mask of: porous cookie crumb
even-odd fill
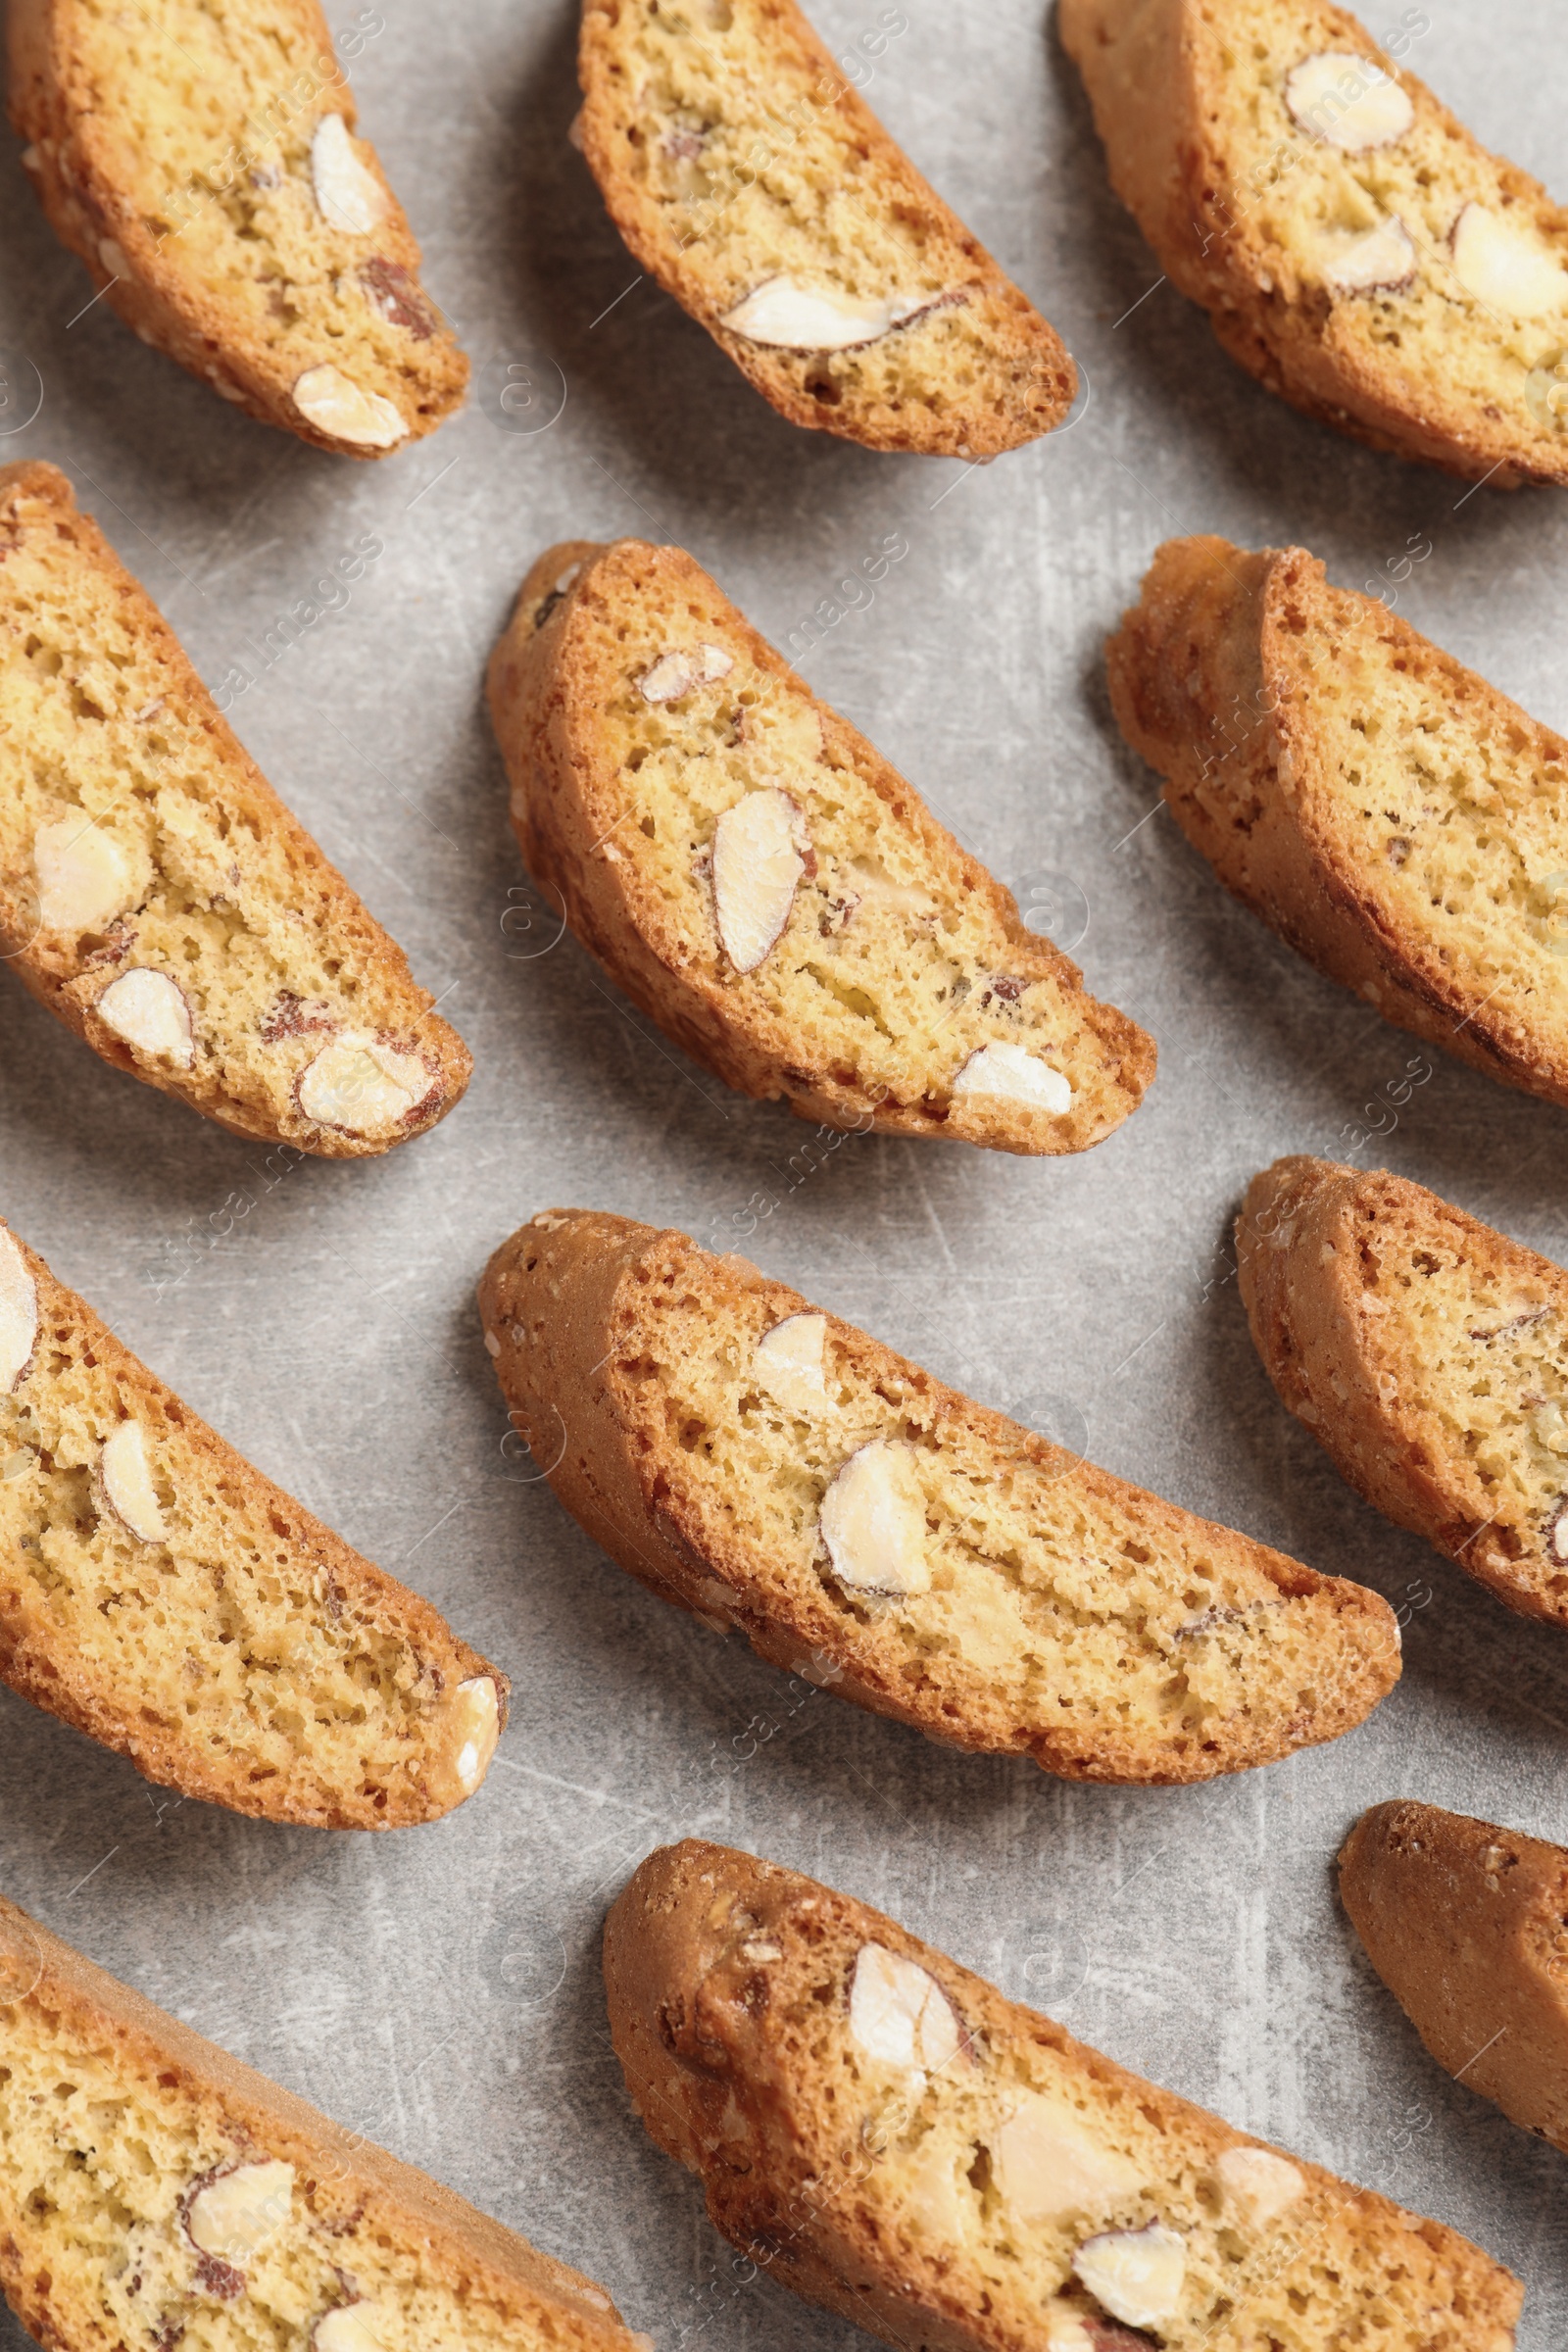
[[[1485,149],[1401,62],[1411,35],[1388,33],[1396,59],[1350,14],[1322,0],[1060,0],[1060,36],[1083,74],[1115,184],[1174,286],[1208,309],[1217,337],[1235,360],[1300,410],[1377,446],[1498,487],[1568,481],[1568,215],[1530,175]]]
[[[700,2176],[714,2227],[754,2258],[766,2247],[783,2283],[898,2346],[940,2345],[961,2352],[1510,2352],[1523,2290],[1509,2273],[1454,2231],[1241,2134],[1216,2117],[1128,2073],[858,1900],[727,1846],[687,1839],[643,1861],[610,1913],[603,1949],[612,2033],[633,2101],[656,2143]]]
[[[986,458],[1020,445],[1058,425],[1073,400],[1077,373],[1054,332],[911,166],[843,76],[792,0],[584,0],[578,64],[585,103],[573,132],[635,257],[704,325],[762,394],[790,419],[881,449]]]
[[[92,0],[20,0],[10,9],[11,115],[50,220],[128,324],[247,413],[340,454],[373,458],[430,431],[462,401],[468,365],[418,281],[419,249],[370,147],[355,133],[355,107],[317,0],[157,1],[155,7],[114,8]]]
[[[1023,924],[1012,897],[934,820],[910,786],[851,727],[816,699],[683,551],[625,540],[607,548],[572,542],[551,549],[531,569],[490,666],[490,705],[512,781],[514,824],[534,882],[561,893],[567,918],[616,981],[684,1047],[729,1084],[835,1127],[952,1138],[1028,1154],[1080,1151],[1103,1139],[1135,1108],[1153,1074],[1154,1044],[1124,1015],[1085,995],[1077,966]]]
[[[117,1341],[89,1307],[0,1223],[0,1676],[28,1699],[128,1758],[153,1782],[245,1814],[315,1826],[377,1830],[439,1818],[481,1784],[506,1715],[507,1678],[459,1639],[425,1600],[385,1575],[248,1464]]]
[[[1568,1626],[1568,1277],[1555,1265],[1405,1179],[1302,1155],[1284,1158],[1252,1179],[1238,1226],[1239,1277],[1256,1347],[1285,1402],[1316,1436],[1348,1479],[1377,1509],[1425,1537],[1519,1612]]]
[[[239,1133],[332,1157],[376,1154],[433,1126],[461,1098],[472,1066],[467,1051],[409,973],[407,961],[243,753],[171,631],[52,466],[26,464],[0,468],[0,728],[10,749],[10,779],[0,802],[0,943],[7,963],[52,1010],[106,1059]]]
[[[1311,961],[1401,1026],[1506,1083],[1568,1105],[1568,744],[1372,597],[1329,585],[1321,563],[1299,548],[1247,553],[1214,536],[1166,542],[1107,652],[1112,706],[1127,741],[1165,776],[1171,812],[1230,889]]]
[[[497,1250],[479,1288],[481,1317],[514,1417],[564,1505],[624,1568],[720,1628],[739,1626],[761,1655],[958,1747],[1025,1755],[1067,1778],[1123,1783],[1189,1783],[1270,1761],[1359,1723],[1398,1678],[1397,1633],[1386,1602],[1122,1483],[956,1393],[736,1257],[714,1258],[678,1234],[582,1210],[533,1220]]]
[[[109,2342],[127,2352],[256,2352],[279,2346],[321,2352],[649,2352],[648,2339],[629,2335],[605,2290],[479,2213],[451,2192],[245,2067],[92,1965],[0,1897],[0,2284],[23,2325],[57,2352],[91,2352]]]

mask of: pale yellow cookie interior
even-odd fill
[[[1494,1514],[1486,1542],[1509,1555],[1508,1573],[1560,1603],[1568,1598],[1568,1330],[1550,1279],[1509,1265],[1506,1254],[1475,1253],[1465,1248],[1463,1230],[1436,1217],[1415,1223],[1396,1213],[1355,1220],[1368,1288],[1362,1293],[1364,1344],[1373,1372],[1389,1384],[1389,1400],[1402,1412],[1431,1413],[1438,1424],[1437,1474],[1446,1460],[1467,1466],[1479,1480]],[[1560,1551],[1552,1541],[1559,1514],[1566,1516]]]
[[[726,1285],[696,1296],[679,1277],[649,1287],[632,1335],[617,1335],[616,1350],[637,1390],[636,1418],[680,1455],[669,1481],[691,1528],[738,1554],[745,1588],[825,1603],[850,1638],[868,1632],[912,1700],[938,1686],[952,1697],[955,1726],[983,1724],[1000,1745],[1056,1742],[1124,1776],[1224,1769],[1238,1738],[1252,1751],[1293,1744],[1352,1686],[1369,1683],[1358,1711],[1372,1701],[1371,1661],[1353,1654],[1357,1638],[1374,1650],[1381,1629],[1338,1624],[1320,1596],[1290,1597],[1246,1556],[1246,1544],[1126,1491],[1096,1493],[1072,1455],[1057,1452],[1042,1465],[997,1446],[827,1327],[823,1410],[785,1410],[759,1376],[755,1348],[774,1319],[764,1300]],[[924,1504],[929,1590],[893,1598],[852,1590],[835,1576],[822,1544],[819,1515],[827,1488],[859,1447],[879,1438],[906,1449]]]
[[[313,2344],[318,2352],[424,2352],[428,2346],[504,2346],[548,2352],[578,2337],[563,2314],[541,2315],[537,2326],[458,2285],[461,2264],[431,2262],[416,2228],[390,2229],[384,2211],[367,2217],[340,2182],[343,2161],[326,2147],[313,2166],[298,2148],[292,2165],[257,2145],[215,2095],[193,2095],[172,2064],[159,2077],[154,2053],[139,2065],[95,2020],[43,1991],[7,2008],[0,1980],[0,2212],[10,2207],[29,2277],[47,2274],[49,2305],[65,2323],[64,2341],[86,2344],[102,2332],[125,2347],[180,2344],[191,2352],[268,2352]],[[256,2249],[232,2260],[203,2254],[187,2226],[204,2183],[219,2176],[267,2164],[265,2222]]]
[[[467,1055],[408,977],[405,960],[228,741],[198,682],[120,571],[95,559],[87,523],[23,478],[0,503],[0,731],[12,752],[0,805],[0,908],[9,952],[37,973],[100,1050],[249,1133],[282,1136],[327,1152],[383,1148],[432,1121],[460,1094]],[[120,1042],[97,1012],[108,991],[132,970],[163,974],[179,992],[190,1033],[183,1053]],[[370,1059],[337,1103],[298,1093],[307,1072],[333,1042],[355,1055],[384,1055],[394,1086]],[[63,916],[49,890],[51,861],[87,872],[90,887],[76,913]]]
[[[499,1698],[478,1660],[465,1682],[465,1656],[433,1611],[399,1588],[371,1582],[364,1565],[221,1446],[40,1270],[33,1287],[41,1315],[32,1356],[11,1393],[0,1395],[0,1607],[10,1674],[30,1696],[147,1763],[156,1778],[242,1810],[369,1828],[442,1813],[480,1785],[500,1729],[496,1704],[474,1711],[471,1693]],[[20,1261],[12,1236],[0,1229],[0,1270],[15,1297]]]
[[[972,1053],[994,1041],[1015,1045],[1061,1076],[1113,1125],[1126,1111],[1120,1060],[1085,1015],[1105,1015],[1061,978],[1019,974],[996,908],[948,855],[933,857],[905,816],[841,751],[827,752],[822,724],[808,695],[752,662],[740,634],[700,610],[675,620],[653,612],[624,615],[614,645],[601,637],[605,662],[618,672],[603,708],[603,746],[627,812],[605,852],[635,865],[641,902],[675,938],[680,962],[713,974],[736,1023],[789,1040],[803,1066],[858,1086],[873,1106],[884,1094],[900,1103],[944,1102]],[[712,880],[713,832],[720,814],[754,790],[781,791],[798,808],[804,866],[784,932],[757,969],[738,973],[721,952]],[[689,651],[711,641],[729,661],[725,676],[667,703],[649,704],[640,682],[668,650]]]
[[[1430,963],[1436,986],[1487,1006],[1488,1027],[1522,1027],[1544,1041],[1555,1061],[1568,1055],[1568,766],[1529,724],[1485,694],[1467,692],[1451,667],[1427,650],[1385,639],[1363,598],[1325,586],[1292,602],[1278,627],[1291,687],[1291,714],[1323,766],[1325,801],[1305,804],[1306,818],[1334,831],[1345,865],[1359,876],[1388,935],[1401,942],[1415,966]]]
[[[1506,419],[1509,432],[1539,446],[1543,465],[1562,466],[1568,425],[1568,222],[1557,207],[1519,201],[1515,175],[1428,106],[1417,105],[1408,128],[1388,142],[1349,152],[1333,135],[1355,137],[1355,109],[1380,53],[1359,31],[1347,32],[1344,13],[1291,0],[1207,9],[1200,42],[1225,92],[1225,193],[1215,211],[1217,239],[1243,242],[1268,270],[1265,293],[1278,302],[1335,303],[1332,340],[1397,384],[1415,403],[1429,385],[1446,415],[1460,407]],[[1556,308],[1523,317],[1468,288],[1455,268],[1452,240],[1460,213],[1475,203],[1522,237],[1562,274]],[[1414,251],[1410,284],[1336,296],[1329,281],[1357,242],[1393,220],[1400,221]],[[1292,71],[1324,54],[1348,61],[1326,97],[1298,120],[1286,96]]]
[[[383,420],[392,443],[439,416],[460,395],[466,368],[407,264],[415,258],[407,230],[364,142],[349,133],[348,202],[328,218],[318,195],[312,150],[319,122],[348,103],[342,70],[313,9],[274,0],[243,6],[173,0],[123,8],[112,0],[75,0],[71,16],[91,106],[91,129],[113,182],[131,196],[157,265],[189,285],[220,346],[211,372],[222,389],[224,360],[248,360],[280,394],[312,369],[334,367],[361,392],[390,403],[397,420]],[[106,269],[126,272],[112,244],[98,256]]]
[[[619,131],[614,162],[668,242],[671,259],[701,290],[706,323],[723,322],[749,296],[781,277],[802,290],[870,306],[902,300],[912,319],[855,347],[834,350],[753,344],[758,363],[782,368],[799,396],[822,408],[986,422],[1007,444],[1013,408],[1026,436],[1058,420],[1065,364],[1055,341],[1013,288],[1002,293],[993,268],[956,224],[940,215],[904,167],[892,175],[883,140],[867,140],[837,101],[849,86],[824,59],[820,72],[760,0],[677,0],[669,7],[623,0],[614,40],[614,83],[604,95]]]

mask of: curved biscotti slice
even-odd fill
[[[1561,925],[1568,861],[1568,744],[1372,598],[1329,586],[1321,564],[1299,548],[1247,553],[1214,536],[1165,543],[1107,651],[1112,706],[1127,741],[1166,778],[1166,799],[1178,822],[1229,889],[1313,963],[1403,1027],[1497,1079],[1568,1105],[1568,937]]]
[[[471,1793],[485,1775],[505,1714],[507,1679],[456,1636],[428,1603],[366,1560],[232,1450],[117,1340],[89,1307],[0,1223],[0,1676],[24,1697],[131,1760],[150,1781],[248,1815],[329,1828],[386,1829],[438,1818]]]
[[[1568,1626],[1568,1274],[1408,1180],[1305,1156],[1284,1158],[1251,1180],[1237,1230],[1241,1289],[1258,1352],[1285,1403],[1316,1436],[1347,1479],[1376,1509],[1434,1543],[1512,1609]]]
[[[220,9],[192,0],[116,10],[86,0],[11,0],[10,113],[49,220],[128,325],[250,415],[329,450],[369,459],[432,430],[462,400],[468,365],[418,282],[419,249],[371,148],[355,134],[356,111],[318,0],[234,0]]]
[[[792,0],[584,0],[578,69],[585,101],[574,133],[632,255],[710,333],[755,386],[790,420],[881,449],[986,459],[1046,434],[1068,414],[1077,373],[1057,335],[908,162],[842,74]]]
[[[104,1058],[238,1133],[331,1157],[376,1154],[435,1124],[460,1100],[472,1066],[466,1049],[410,975],[407,959],[282,804],[236,740],[167,624],[51,466],[25,464],[0,468],[0,959]]]
[[[621,1566],[722,1630],[739,1625],[760,1655],[962,1749],[1024,1754],[1066,1778],[1116,1783],[1189,1783],[1270,1761],[1351,1729],[1398,1678],[1398,1635],[1385,1601],[1128,1486],[962,1396],[734,1256],[712,1257],[680,1234],[584,1211],[542,1213],[499,1249],[479,1286],[482,1324],[513,1417],[564,1505]]]
[[[693,1056],[742,1093],[786,1101],[800,1116],[842,1128],[951,1138],[1022,1153],[1073,1152],[1102,1140],[1134,1109],[1153,1075],[1153,1043],[1122,1014],[1085,995],[1077,966],[1022,925],[1014,899],[933,819],[910,787],[858,732],[816,699],[686,553],[627,539],[605,548],[574,542],[552,548],[530,571],[490,666],[491,710],[511,779],[513,818],[528,868],[619,986]]]
[[[1402,1799],[1374,1806],[1355,1823],[1340,1858],[1341,1898],[1373,1965],[1404,2009],[1438,2063],[1519,2124],[1568,2152],[1568,1851],[1558,1845],[1422,1803]]]
[[[1083,74],[1117,192],[1130,209],[1174,286],[1208,310],[1218,340],[1244,368],[1298,408],[1377,447],[1501,487],[1568,481],[1568,216],[1529,174],[1490,153],[1346,11],[1318,0],[1060,0],[1060,36]]]
[[[627,2332],[607,2293],[431,2180],[248,2068],[88,1962],[8,1901],[0,1904],[0,2284],[23,2325],[55,2352],[103,2352],[103,2347],[190,2347],[192,2352],[253,2352],[262,2344],[308,2352],[647,2352],[648,2339]]]
[[[606,1926],[605,1968],[612,2034],[635,2105],[655,2141],[702,2179],[714,2227],[787,2285],[896,2345],[957,2352],[1508,2352],[1523,2291],[1507,2272],[1455,2232],[1243,2135],[1218,2118],[1130,2074],[856,1899],[730,1847],[690,1840],[650,1855],[617,1899]]]

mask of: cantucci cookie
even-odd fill
[[[9,753],[0,794],[0,959],[104,1058],[238,1133],[328,1156],[376,1154],[435,1124],[461,1098],[472,1066],[467,1051],[410,975],[406,958],[282,804],[235,739],[166,622],[51,466],[25,464],[0,468],[0,732]]]
[[[514,1420],[566,1508],[623,1568],[724,1632],[738,1625],[760,1655],[962,1749],[1023,1754],[1066,1778],[1116,1783],[1188,1783],[1265,1763],[1359,1724],[1398,1678],[1398,1632],[1384,1600],[1137,1490],[964,1396],[734,1256],[712,1257],[680,1234],[592,1212],[546,1211],[494,1254],[478,1291],[484,1333]]]
[[[585,102],[573,131],[632,255],[710,333],[755,386],[789,419],[880,449],[987,458],[1034,439],[1062,421],[1075,396],[1076,370],[1054,330],[909,164],[789,0],[584,0],[578,66]]]
[[[490,665],[490,706],[512,783],[512,813],[527,866],[618,985],[695,1057],[730,1085],[835,1127],[951,1138],[1022,1153],[1073,1152],[1102,1140],[1135,1108],[1154,1071],[1154,1044],[1125,1016],[1086,996],[1076,965],[1023,926],[1010,895],[936,822],[910,787],[853,727],[817,701],[686,553],[628,539],[605,548],[574,542],[552,548],[530,571]]]
[[[84,0],[12,0],[10,112],[50,221],[128,325],[250,415],[329,450],[369,459],[432,430],[462,400],[468,365],[418,281],[419,250],[372,149],[355,133],[356,111],[318,0],[237,0],[219,9],[189,0],[119,9]]]
[[[908,2352],[1509,2352],[1523,2290],[1506,2270],[1452,2230],[1241,2134],[1220,2119],[1129,2073],[856,1899],[733,1848],[690,1840],[650,1855],[611,1909],[604,1942],[612,2036],[635,2106],[656,2142],[701,2178],[713,2226],[781,2282]]]
[[[1254,1342],[1282,1399],[1317,1438],[1350,1485],[1386,1516],[1427,1538],[1514,1610],[1568,1626],[1568,1278],[1559,1267],[1407,1180],[1308,1156],[1284,1157],[1251,1181],[1237,1229],[1239,1277]]]
[[[1391,1020],[1499,1080],[1568,1105],[1568,744],[1372,598],[1329,586],[1321,564],[1300,548],[1248,553],[1215,536],[1163,544],[1107,652],[1112,707],[1128,742],[1164,776],[1170,811],[1227,887],[1322,971],[1354,991]]]
[[[248,1464],[117,1340],[89,1307],[0,1223],[0,1677],[30,1701],[128,1758],[150,1781],[245,1814],[318,1827],[382,1829],[438,1819],[483,1781],[505,1716],[508,1680],[454,1634],[431,1605],[376,1568]]]
[[[255,2352],[260,2344],[303,2352],[650,2352],[648,2339],[628,2332],[606,2292],[422,2175],[237,2061],[90,1963],[9,1902],[0,1899],[0,2281],[21,2323],[54,2352],[187,2348],[192,2352]]]
[[[1355,1824],[1340,1857],[1341,1899],[1374,1966],[1401,2005],[1439,2064],[1477,2093],[1494,2101],[1510,2119],[1568,2152],[1568,1852],[1562,1846],[1419,1802],[1400,1800],[1374,1806]]]
[[[1176,289],[1207,308],[1219,342],[1249,371],[1298,409],[1381,448],[1502,487],[1568,480],[1568,216],[1531,176],[1489,152],[1346,11],[1318,0],[1060,0],[1059,32],[1084,76],[1115,186]]]

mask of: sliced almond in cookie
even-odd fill
[[[38,1329],[38,1303],[35,1280],[15,1239],[0,1226],[0,1396],[9,1396],[25,1373],[33,1357]]]
[[[658,2145],[699,2177],[713,2224],[736,2247],[753,2252],[788,2214],[791,2253],[780,2279],[899,2347],[941,2345],[943,2352],[1510,2352],[1524,2290],[1504,2268],[1453,2230],[1313,2166],[1251,2145],[1226,2122],[1120,2067],[855,1897],[733,1847],[691,1838],[646,1857],[614,1902],[604,1930],[604,1966],[611,2033],[632,2104]],[[1253,2222],[1215,2188],[1237,2156],[1267,2159],[1298,2185],[1291,2208]],[[1094,1887],[1070,1871],[1081,1918],[1095,1917]],[[939,2060],[926,2040],[934,2017],[953,2055]]]
[[[1568,943],[1558,892],[1568,881],[1568,744],[1372,597],[1330,585],[1321,563],[1299,547],[1250,553],[1214,536],[1165,542],[1107,650],[1111,703],[1126,740],[1165,777],[1168,808],[1226,886],[1321,969],[1403,1028],[1497,1078],[1559,1104],[1568,1104]],[[1399,1082],[1430,1067],[1417,1055]]]
[[[1073,402],[1077,372],[1054,330],[916,172],[849,83],[792,0],[725,0],[713,9],[590,4],[584,8],[578,65],[585,102],[572,131],[635,258],[717,341],[754,385],[790,420],[882,449],[983,458],[1019,446],[1059,425]]]
[[[468,365],[418,285],[419,248],[368,144],[355,133],[355,108],[316,0],[282,11],[242,0],[215,9],[198,0],[161,0],[156,11],[76,6],[72,0],[35,0],[10,13],[10,111],[33,157],[32,174],[51,225],[87,266],[108,303],[133,329],[250,415],[341,454],[371,458],[430,431],[462,402]]]
[[[371,1830],[436,1820],[481,1785],[506,1715],[507,1679],[457,1637],[428,1603],[370,1564],[246,1462],[120,1344],[86,1305],[0,1224],[0,1678],[26,1698],[132,1761],[152,1782],[251,1816],[314,1826]],[[5,2069],[0,2066],[0,2151],[4,2145]],[[238,2187],[203,2207],[213,2215]],[[6,2211],[0,2152],[0,2219]]]
[[[956,299],[947,295],[894,294],[878,298],[856,300],[826,286],[812,287],[786,273],[769,277],[721,318],[718,324],[751,343],[805,352],[860,350],[900,328],[906,328]]]
[[[0,469],[0,727],[15,772],[0,800],[0,959],[103,1057],[240,1134],[334,1157],[378,1152],[430,1127],[461,1099],[471,1065],[466,1050],[409,973],[406,959],[248,759],[149,598],[125,570],[54,467],[28,463]]]
[[[490,707],[513,783],[513,817],[529,870],[622,989],[681,1045],[730,1084],[833,1127],[953,1138],[1029,1154],[1075,1152],[1102,1139],[1135,1108],[1153,1073],[1153,1044],[1122,1014],[1086,995],[1076,966],[1022,922],[1013,899],[951,837],[869,743],[812,695],[685,553],[625,540],[606,549],[575,542],[551,549],[530,571],[490,667]]]
[[[774,948],[787,926],[805,862],[796,844],[802,827],[799,808],[786,793],[766,787],[750,793],[719,813],[713,827],[711,848],[715,915],[720,942],[738,973],[754,971]]]
[[[335,365],[324,363],[302,372],[291,387],[295,410],[321,435],[359,451],[383,451],[399,445],[410,429],[398,407],[386,397],[358,383]]]
[[[1218,341],[1243,368],[1309,416],[1388,451],[1500,488],[1568,481],[1568,414],[1544,406],[1538,389],[1568,344],[1568,216],[1536,179],[1482,145],[1407,67],[1413,13],[1384,37],[1402,52],[1397,62],[1346,11],[1303,0],[1060,0],[1060,37],[1084,76],[1115,188],[1134,215],[1172,286],[1208,310]]]
[[[349,1032],[319,1050],[302,1071],[295,1087],[300,1108],[310,1121],[361,1139],[390,1139],[416,1114],[438,1076],[418,1055],[399,1051],[372,1037]]]
[[[139,1054],[155,1059],[167,1059],[179,1067],[190,1068],[196,1055],[190,1005],[177,984],[166,974],[149,967],[134,967],[113,981],[97,998],[94,1009],[103,1024]]]
[[[145,1432],[135,1420],[124,1420],[101,1446],[99,1473],[103,1495],[121,1522],[141,1544],[164,1544],[167,1531],[146,1449]]]
[[[1385,1601],[1128,1486],[969,1399],[733,1256],[713,1257],[681,1235],[588,1211],[547,1211],[500,1247],[479,1285],[482,1329],[511,1335],[493,1361],[516,1428],[553,1433],[540,1462],[562,1501],[621,1566],[701,1616],[739,1624],[761,1655],[845,1696],[965,1748],[1022,1754],[1066,1777],[1132,1784],[1197,1781],[1269,1761],[1359,1723],[1398,1677],[1397,1628]]]
[[[1238,1226],[1238,1271],[1254,1342],[1279,1394],[1361,1494],[1389,1517],[1424,1536],[1513,1610],[1568,1627],[1568,1273],[1407,1179],[1292,1155],[1253,1178]]]
[[[762,1335],[753,1351],[752,1372],[769,1396],[788,1410],[816,1416],[833,1409],[825,1382],[824,1350],[827,1327],[826,1317],[813,1311],[789,1315]]]

